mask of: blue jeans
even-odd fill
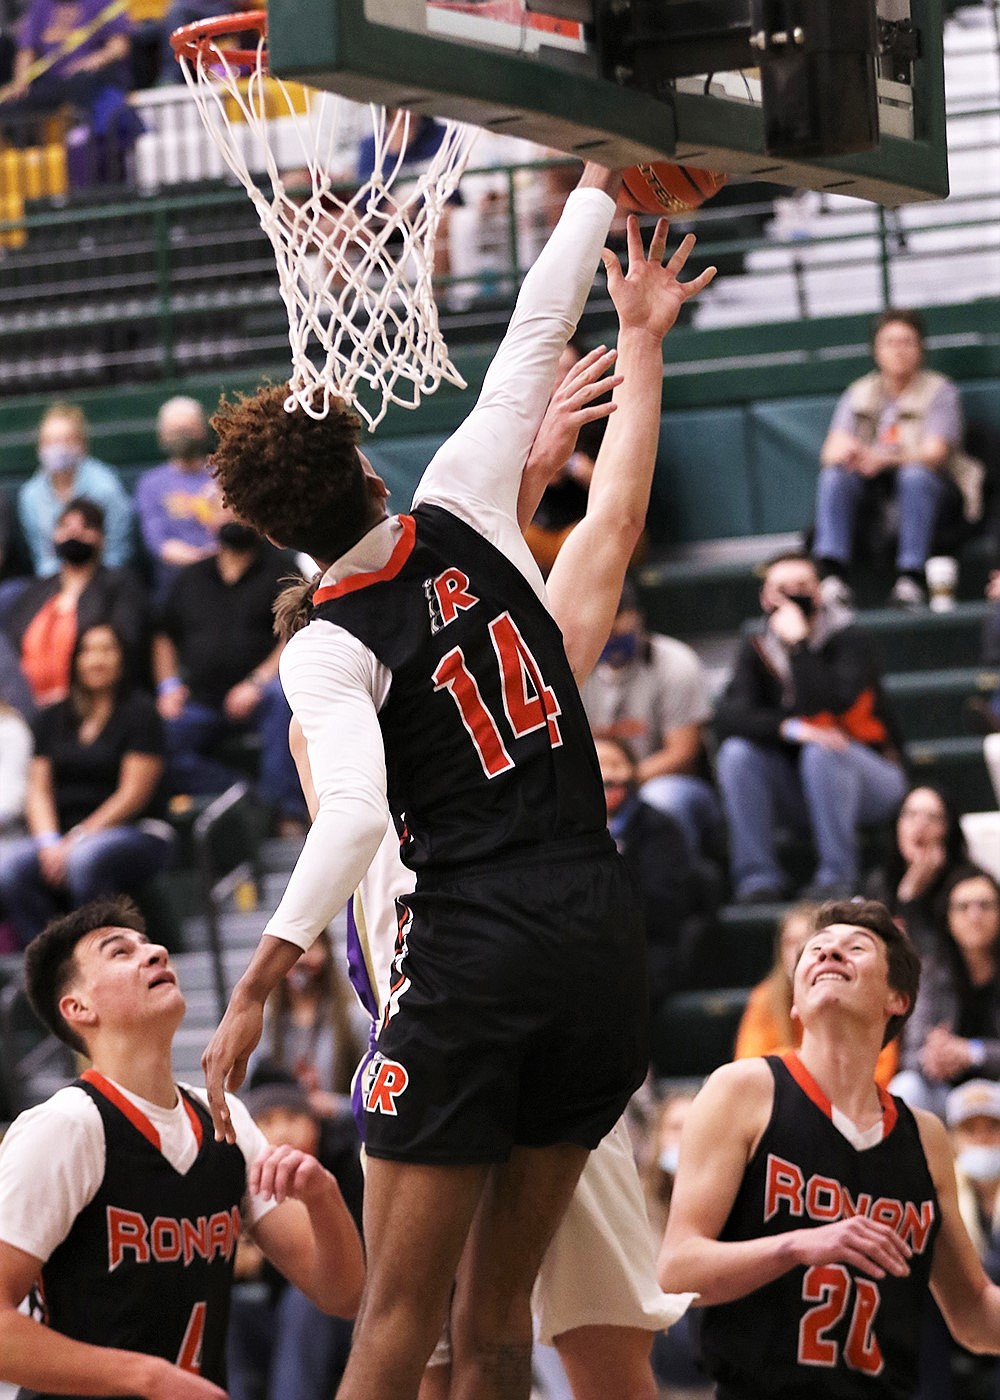
[[[936,519],[946,491],[946,483],[941,473],[918,464],[908,464],[894,470],[899,525],[896,564],[899,571],[921,571],[931,551]],[[845,566],[851,562],[855,529],[859,506],[865,493],[867,479],[841,466],[828,466],[821,469],[818,482],[813,553],[816,558],[836,560]]]
[[[124,892],[134,893],[167,865],[173,846],[172,838],[153,834],[137,826],[121,825],[81,837],[73,844],[67,865],[65,887],[53,888],[42,876],[38,860],[38,845],[34,837],[20,837],[0,842],[0,907],[6,912],[23,947],[52,919],[68,907],[74,907],[94,899]]]
[[[306,810],[297,773],[288,745],[288,729],[292,714],[276,677],[263,687],[257,709],[245,726],[228,718],[223,710],[188,700],[178,718],[166,721],[166,740],[171,788],[173,792],[200,795],[216,795],[244,777],[212,755],[211,751],[229,734],[255,730],[260,740],[259,772],[256,786],[260,797],[281,816],[304,818]]]
[[[724,740],[717,755],[717,774],[728,827],[731,873],[737,899],[764,889],[781,890],[787,882],[775,856],[775,834],[779,824],[808,825],[818,856],[815,884],[855,886],[858,878],[856,830],[859,824],[887,820],[905,795],[906,780],[901,766],[856,742],[841,752],[807,742],[796,751],[734,737]]]
[[[293,1285],[286,1285],[272,1304],[269,1290],[262,1285],[238,1286],[233,1290],[227,1345],[228,1394],[231,1400],[329,1400],[337,1388],[347,1360],[352,1336],[352,1322],[326,1315]]]
[[[683,831],[692,859],[697,860],[712,843],[722,823],[722,814],[718,799],[710,783],[696,776],[677,774],[664,774],[648,780],[638,789],[640,798],[654,808],[672,817]]]

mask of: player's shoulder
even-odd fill
[[[748,1057],[722,1065],[709,1075],[698,1096],[704,1108],[720,1113],[725,1112],[728,1120],[759,1126],[762,1115],[765,1121],[770,1112],[774,1096],[774,1075],[768,1062],[763,1057]]]
[[[85,1138],[103,1137],[103,1121],[96,1103],[83,1088],[74,1083],[62,1088],[43,1102],[24,1111],[15,1118],[4,1138],[3,1146],[7,1147],[14,1143],[57,1139],[64,1148],[71,1149]]]
[[[951,1146],[946,1127],[939,1117],[930,1111],[912,1107],[911,1112],[915,1120],[920,1141],[931,1172],[937,1182],[940,1172],[953,1169],[953,1158]]]

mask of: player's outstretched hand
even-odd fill
[[[628,269],[623,273],[617,256],[607,248],[602,253],[610,294],[618,314],[621,329],[641,329],[662,338],[672,327],[683,304],[707,286],[717,273],[714,266],[706,269],[696,278],[682,284],[678,279],[696,242],[694,235],[686,235],[667,263],[663,264],[669,229],[669,220],[659,219],[650,238],[648,254],[644,251],[637,219],[630,214],[627,225]]]
[[[280,1204],[287,1199],[296,1199],[308,1203],[309,1199],[320,1194],[328,1187],[330,1175],[314,1156],[285,1144],[273,1145],[251,1164],[249,1178],[250,1191],[266,1200],[273,1198]]]
[[[909,1272],[910,1247],[888,1226],[864,1216],[856,1215],[825,1226],[797,1231],[795,1245],[796,1263],[804,1266],[843,1263],[879,1280],[889,1274],[904,1278]]]
[[[224,1091],[235,1092],[244,1081],[248,1059],[261,1038],[263,1026],[263,1002],[241,993],[241,987],[237,985],[224,1016],[202,1057],[209,1106],[217,1140],[235,1142],[235,1135]]]
[[[150,1358],[151,1365],[149,1384],[143,1388],[142,1393],[146,1400],[227,1400],[226,1391],[194,1372],[185,1370],[164,1360]]]
[[[622,377],[612,373],[617,351],[600,345],[584,356],[571,367],[551,397],[529,455],[529,468],[554,474],[563,468],[575,450],[580,429],[587,423],[608,417],[616,407],[606,396],[622,381]]]

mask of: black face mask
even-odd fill
[[[218,540],[220,545],[236,552],[249,552],[255,550],[260,542],[260,537],[257,531],[249,526],[237,521],[227,521],[220,526],[218,532]]]
[[[58,558],[71,565],[82,565],[91,562],[96,556],[98,552],[97,545],[75,537],[70,537],[55,544],[54,549]]]
[[[789,601],[798,607],[807,621],[811,619],[814,615],[816,610],[816,603],[815,599],[812,595],[802,594],[788,594],[786,596]]]

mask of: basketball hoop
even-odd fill
[[[326,416],[333,396],[346,400],[374,430],[392,403],[413,409],[444,380],[464,388],[441,333],[432,285],[435,243],[442,217],[468,161],[477,129],[448,121],[440,145],[424,166],[406,165],[411,114],[398,111],[392,119],[375,103],[370,108],[375,150],[373,172],[360,188],[352,192],[353,175],[344,175],[345,117],[350,104],[333,94],[274,78],[267,73],[267,13],[255,10],[198,21],[175,31],[170,40],[205,126],[232,171],[246,189],[274,249],[282,298],[288,315],[292,364],[286,410],[298,406],[315,418]],[[357,396],[364,385],[381,397],[381,405],[370,410]],[[236,46],[256,34],[254,47]],[[223,46],[227,36],[237,36],[231,49]]]

